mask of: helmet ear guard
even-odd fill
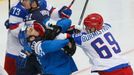
[[[95,28],[97,30],[98,30],[102,29],[103,21],[103,19],[101,15],[97,13],[91,13],[93,14],[89,14],[84,20],[84,25],[90,29]]]

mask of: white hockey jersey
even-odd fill
[[[121,49],[118,43],[115,39],[111,31],[111,26],[108,24],[104,23],[103,29],[92,33],[88,34],[85,32],[84,31],[78,34],[74,34],[73,36],[77,44],[82,48],[85,53],[89,58],[90,60],[91,65],[92,63],[92,69],[90,70],[95,71],[108,71],[108,72],[121,68],[128,66],[129,66],[128,61],[127,61],[123,58],[121,58],[119,54],[121,53]]]

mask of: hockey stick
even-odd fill
[[[8,0],[8,11],[10,11],[11,3],[11,2],[12,1]]]
[[[87,3],[88,5],[89,0],[86,0],[84,6],[80,17],[78,23],[78,25],[81,25],[82,20],[84,16],[86,8],[87,8]],[[79,33],[80,31],[76,29],[75,28],[74,33]],[[74,2],[73,0],[70,5],[71,7]],[[73,27],[69,29],[70,31],[75,27],[71,26]],[[84,29],[84,26],[83,27]]]
[[[75,1],[76,0],[72,0],[72,1],[68,7],[69,8],[71,8]]]
[[[88,5],[89,0],[86,0],[86,1],[83,8],[81,15],[79,19],[78,25],[81,25],[82,20],[84,16],[86,8],[87,8],[87,3]]]

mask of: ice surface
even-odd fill
[[[85,16],[90,13],[97,12],[102,14],[104,18],[104,21],[111,24],[112,26],[117,39],[118,40],[123,52],[122,51],[124,57],[128,57],[127,58],[134,69],[134,45],[133,47],[134,39],[134,19],[134,9],[133,11],[134,5],[133,6],[134,2],[133,0],[89,0],[89,3],[86,11]],[[8,17],[8,0],[0,0],[0,63],[3,67],[4,65],[4,59],[6,47],[7,35],[7,31],[5,27],[4,26],[4,22]],[[98,75],[96,74],[91,74],[90,71],[90,67],[91,65],[89,64],[87,56],[84,53],[79,47],[76,53],[73,57],[78,67],[79,71],[73,74],[74,75]],[[72,7],[73,11],[73,13],[71,19],[73,20],[73,24],[78,24],[78,22],[83,5],[85,0],[76,0],[76,1]],[[68,4],[73,0],[48,0],[51,4],[57,7],[57,6],[61,6],[63,4]],[[14,1],[14,2],[16,1],[12,0],[10,1]]]

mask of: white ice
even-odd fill
[[[134,20],[134,9],[133,11],[134,5],[134,0],[89,0],[88,6],[86,10],[85,16],[90,13],[97,12],[102,14],[104,18],[104,22],[110,23],[112,26],[117,39],[122,49],[122,56],[126,57],[130,62],[134,70],[134,45],[133,47],[134,39],[134,24],[133,26]],[[7,18],[8,18],[8,4],[7,0],[0,0],[0,63],[3,67],[4,65],[4,59],[6,47],[7,35],[7,31],[5,27],[4,28],[4,23]],[[80,48],[79,47],[76,53],[73,57],[78,67],[79,71],[73,74],[74,75],[98,75],[96,74],[92,74],[90,73],[90,69],[91,65],[89,64],[87,56],[86,56]],[[73,20],[73,24],[78,24],[78,21],[84,4],[85,0],[76,0],[76,1],[72,7],[73,11],[73,13],[71,19]],[[48,0],[52,5],[57,6],[64,4],[68,4],[73,0]],[[12,0],[10,1],[14,1],[14,2],[16,1]]]

